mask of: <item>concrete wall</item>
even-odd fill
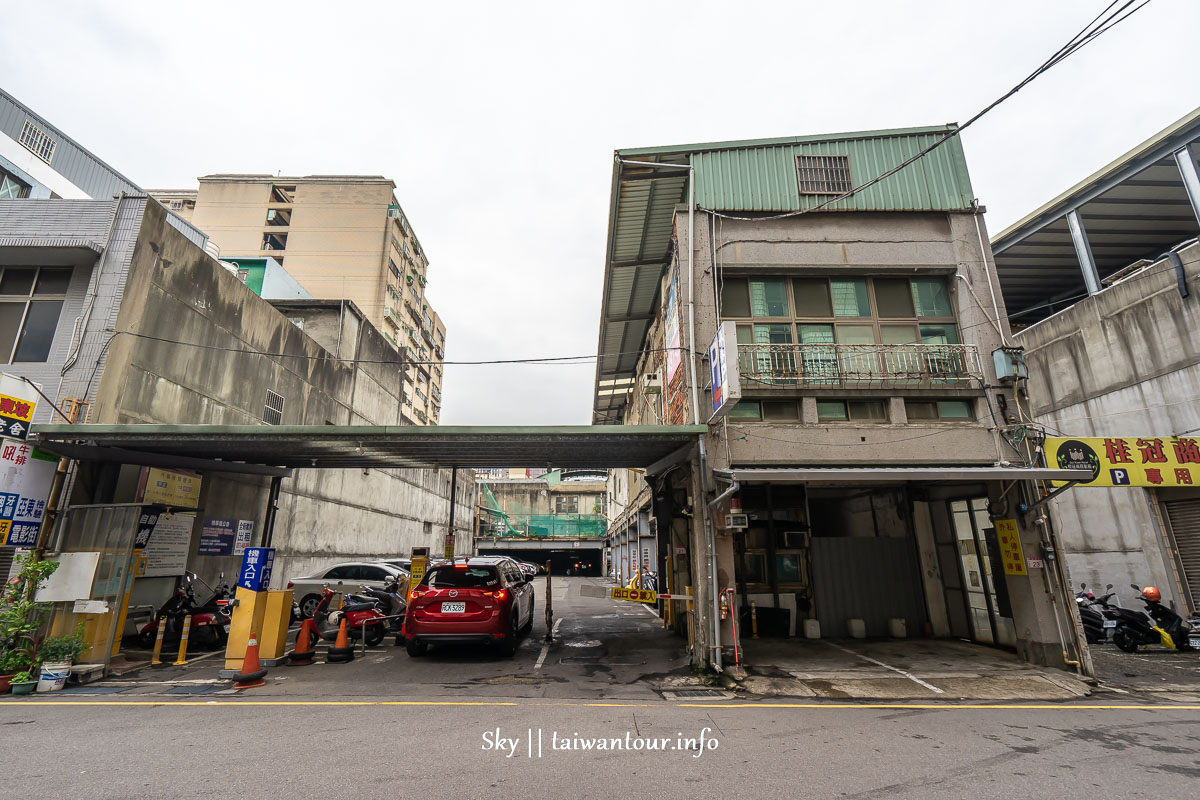
[[[360,326],[356,335],[343,342],[344,362],[327,357],[329,352],[168,225],[160,205],[147,205],[132,258],[128,285],[114,327],[119,334],[127,331],[171,341],[158,341],[118,334],[111,343],[93,414],[93,422],[178,422],[220,424],[261,424],[267,389],[284,396],[283,424],[398,424],[401,377],[394,350],[372,326]],[[449,515],[449,471],[373,469],[369,470],[302,470],[284,481],[274,543],[280,549],[276,581],[340,560],[403,554],[416,544],[440,548]],[[260,534],[266,482],[210,473],[203,488],[206,515],[255,519]],[[460,480],[456,547],[470,546],[471,479]],[[211,576],[222,565],[200,563]],[[300,355],[295,358],[257,353]]]
[[[1180,252],[1191,293],[1186,299],[1179,295],[1174,269],[1164,260],[1017,334],[1017,341],[1026,347],[1032,412],[1052,433],[1080,437],[1128,435],[1169,436],[1200,430],[1200,300],[1200,245],[1193,244]],[[1103,586],[1109,582],[1124,593],[1130,583],[1156,585],[1170,601],[1180,602],[1151,490],[1139,488],[1075,488],[1052,502],[1053,513],[1066,546],[1072,582]]]

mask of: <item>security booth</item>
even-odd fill
[[[1078,474],[1026,467],[736,468],[716,471],[718,479],[736,489],[716,518],[732,570],[741,641],[744,647],[753,625],[756,636],[804,639],[942,637],[1013,649],[1033,663],[1052,664],[1079,659],[1070,607],[1054,600],[1069,596],[1052,534],[1028,482]]]

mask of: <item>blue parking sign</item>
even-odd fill
[[[243,562],[236,585],[255,592],[266,591],[269,587],[275,553],[275,548],[263,548],[246,548],[243,555]]]

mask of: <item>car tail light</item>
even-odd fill
[[[503,600],[506,595],[506,590],[502,589],[492,591],[483,591],[482,594],[489,597],[494,597],[499,600]]]
[[[290,581],[289,580],[285,588],[288,589],[293,589],[294,587],[294,582]]]
[[[468,568],[468,564],[464,563],[457,563],[453,565],[455,569],[460,569],[464,570]]]
[[[413,590],[409,592],[408,599],[410,603],[426,594],[426,592],[421,590]]]

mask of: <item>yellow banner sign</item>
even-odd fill
[[[428,548],[424,547],[414,547],[411,554],[410,573],[410,579],[406,596],[406,602],[409,594],[417,589],[423,579],[427,568],[428,556]]]
[[[1018,527],[1016,521],[1011,519],[997,519],[994,524],[1005,573],[1011,575],[1026,575],[1027,571],[1019,536]]]
[[[1167,487],[1200,486],[1200,439],[1184,437],[1131,437],[1101,438],[1046,438],[1045,443],[1047,462],[1052,469],[1090,469],[1094,478],[1077,485],[1099,487]],[[1064,485],[1060,480],[1054,485]]]
[[[141,480],[141,502],[159,504],[171,507],[197,508],[200,489],[202,477],[195,473],[165,470],[151,467],[143,468]]]
[[[612,599],[646,603],[657,603],[658,597],[656,591],[620,587],[616,587],[611,590],[611,595]]]

